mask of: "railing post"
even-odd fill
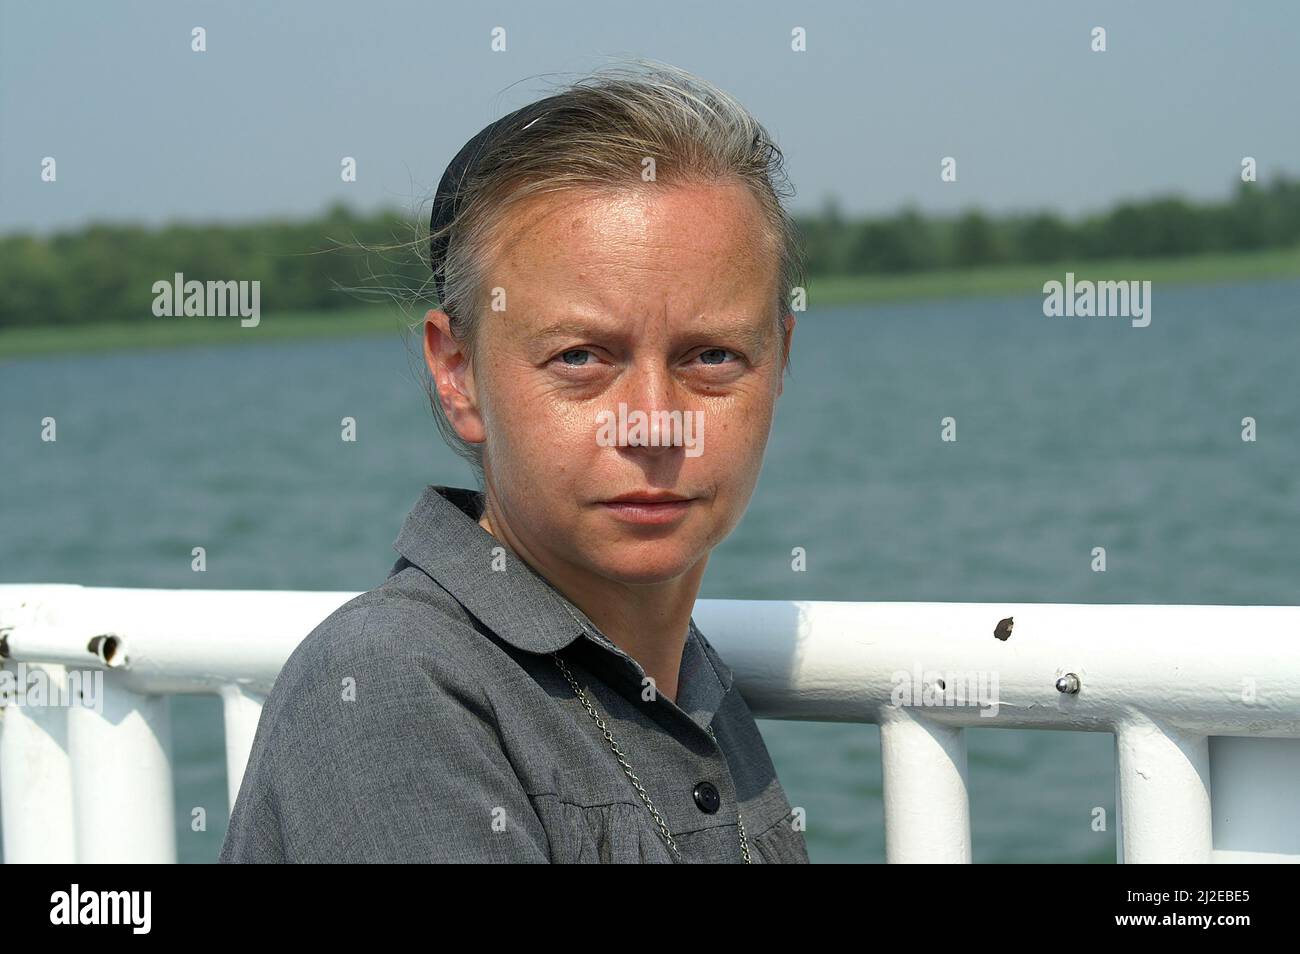
[[[1210,863],[1212,859],[1212,826],[1208,737],[1178,730],[1137,716],[1116,730],[1117,772],[1120,793],[1119,840],[1123,863]]]
[[[884,802],[886,863],[968,863],[972,862],[965,735],[962,729],[934,723],[906,706],[882,708],[880,731]]]
[[[170,732],[167,697],[137,694],[122,686],[119,674],[111,671],[104,673],[102,711],[77,705],[68,710],[68,749],[72,764],[77,861],[81,863],[175,863],[176,850]]]
[[[241,686],[231,684],[221,687],[224,721],[228,796],[228,807],[232,812],[251,751],[264,700],[261,696],[250,692]]]
[[[6,863],[75,863],[72,778],[67,746],[67,708],[59,705],[18,705],[7,699],[0,711],[0,802],[3,812],[4,859]],[[43,672],[51,685],[64,684],[64,665],[26,663],[24,673]],[[3,667],[16,676],[16,664]]]

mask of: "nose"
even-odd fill
[[[660,452],[681,443],[680,428],[675,422],[681,420],[684,409],[669,368],[656,364],[652,366],[634,365],[624,375],[615,396],[619,406],[614,409],[620,420],[627,420],[625,439],[620,441],[621,446],[643,448],[652,453]]]

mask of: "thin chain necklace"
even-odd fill
[[[677,860],[681,862],[681,854],[668,828],[614,738],[606,723],[600,717],[565,663],[556,651],[551,655],[577,696],[610,745],[615,756],[657,825],[660,833]],[[737,820],[743,861],[747,864],[752,863],[748,849],[742,815],[737,804]],[[716,737],[711,726],[705,726],[706,730],[716,745]]]

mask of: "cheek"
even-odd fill
[[[561,472],[568,469],[567,463],[582,459],[597,447],[595,411],[586,405],[563,400],[545,378],[533,369],[507,365],[491,367],[490,399],[481,401],[489,451],[495,454],[498,467],[508,466],[509,460],[526,461],[531,471]]]
[[[719,508],[716,515],[723,525],[718,529],[724,538],[739,520],[756,486],[770,432],[774,409],[771,397],[765,393],[755,396],[755,400],[713,416],[713,431],[709,432],[706,418],[705,451],[702,458],[712,458],[707,466],[715,476]]]
[[[735,461],[761,455],[769,434],[774,411],[772,395],[765,391],[755,391],[715,409],[711,415],[706,408],[704,420],[706,449],[711,438],[722,451],[719,456]]]

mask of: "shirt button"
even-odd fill
[[[720,806],[720,795],[716,787],[708,781],[700,781],[695,787],[693,793],[694,800],[700,810],[708,814],[713,814],[717,812]]]

